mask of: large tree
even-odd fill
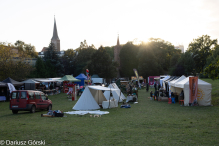
[[[63,62],[65,74],[68,75],[74,74],[74,65],[76,53],[75,52],[73,49],[69,49],[65,51],[65,53],[61,58],[62,62]]]
[[[76,49],[76,53],[74,63],[74,74],[73,72],[74,76],[80,75],[78,74],[82,73],[85,73],[85,71],[87,68],[89,63],[90,63],[93,53],[97,51],[97,50],[94,45],[88,46],[86,42],[86,40],[83,41],[85,42],[81,42],[80,47]]]
[[[188,51],[192,53],[192,58],[194,59],[196,66],[196,70],[198,73],[202,73],[205,65],[206,65],[207,58],[211,55],[211,49],[217,45],[217,39],[210,39],[210,36],[206,35],[204,35],[200,37],[196,39],[195,39],[189,44]]]
[[[147,78],[149,76],[154,76],[158,75],[163,74],[163,70],[160,64],[159,65],[159,60],[155,55],[153,51],[153,48],[150,48],[152,47],[146,44],[141,44],[140,47],[138,55],[139,61],[138,70],[139,68],[139,75],[141,75],[145,78]]]
[[[134,76],[133,68],[134,70],[134,68],[138,68],[138,59],[137,57],[139,49],[139,46],[135,45],[131,42],[127,42],[123,47],[122,45],[122,48],[120,52],[120,61],[121,65],[120,65],[121,67],[120,72],[121,76],[125,77],[129,77]]]
[[[36,51],[35,46],[33,46],[30,44],[25,44],[23,41],[17,40],[14,45],[15,45],[15,46],[19,51],[21,53],[25,53],[28,57],[33,58],[37,58],[38,57],[38,53]]]
[[[219,45],[216,45],[214,49],[212,51],[212,55],[207,58],[206,68],[204,70],[205,74],[209,76],[208,77],[212,79],[213,80],[218,79],[219,77]]]
[[[57,51],[55,51],[55,47],[53,43],[50,43],[48,49],[45,51],[44,60],[46,63],[46,68],[47,68],[52,71],[51,75],[50,73],[51,77],[55,77],[56,76],[60,77],[64,76],[64,67],[62,63],[61,64],[61,60],[57,53]]]
[[[102,46],[95,52],[94,52],[91,58],[91,60],[89,64],[88,63],[88,68],[90,72],[90,74],[98,74],[100,77],[110,79],[116,77],[117,73],[116,75],[116,68],[118,64],[117,64],[111,60],[110,56]]]
[[[14,46],[10,44],[9,44],[4,43],[0,44],[0,79],[2,80],[8,77],[10,77],[16,80],[21,80],[26,78],[30,73],[33,69],[33,67],[28,63],[30,62],[26,60],[27,56],[26,54],[17,50]]]

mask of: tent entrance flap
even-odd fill
[[[103,101],[107,101],[104,95],[103,94],[102,90],[97,90],[90,88],[89,89],[91,93],[98,105],[101,104],[102,104]]]

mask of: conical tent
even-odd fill
[[[98,105],[90,91],[88,87],[86,87],[78,101],[73,108],[75,110],[93,110],[100,109],[99,105]]]
[[[123,100],[127,98],[124,96],[124,95],[118,87],[117,84],[113,83],[111,84],[114,89],[118,89],[120,90],[116,90],[116,91],[119,96],[121,92],[121,97],[119,97],[123,99]]]
[[[107,87],[110,89],[116,89],[118,90],[106,91],[104,92],[104,96],[105,96],[108,101],[110,97],[110,92],[112,92],[113,98],[117,100],[118,102],[122,102],[125,98],[126,99],[125,97],[118,87],[115,83],[111,84]],[[121,92],[121,96],[120,94]]]
[[[105,90],[110,90],[110,89],[105,87],[99,86],[87,86],[79,99],[73,108],[75,110],[95,110],[100,108],[99,105],[100,103],[101,105],[103,101],[107,101],[106,100],[105,96],[104,96],[102,91]],[[114,90],[116,89],[111,89]]]
[[[82,81],[75,78],[71,75],[66,75],[60,79],[58,80],[63,81],[68,81],[75,82],[79,82]]]

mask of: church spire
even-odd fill
[[[57,30],[55,16],[54,18],[54,24],[53,35],[52,40],[59,40],[58,34]]]
[[[119,33],[118,35],[117,42],[117,46],[120,45],[119,40]]]

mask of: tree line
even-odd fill
[[[106,47],[100,46],[97,50],[94,45],[88,45],[85,39],[77,49],[68,49],[62,57],[59,57],[55,50],[55,46],[51,43],[49,45],[43,58],[38,57],[35,47],[18,40],[14,45],[1,43],[0,48],[0,65],[1,69],[0,72],[1,80],[9,76],[15,79],[20,80],[27,78],[61,77],[65,75],[73,74],[73,77],[85,72],[86,68],[90,70],[90,74],[98,74],[100,77],[109,79],[116,78],[117,74],[117,68],[119,67],[119,72],[122,77],[129,77],[134,76],[133,68],[138,69],[139,74],[145,78],[149,76],[157,76],[167,74],[175,76],[187,75],[200,75],[200,77],[208,77],[212,79],[218,79],[219,53],[219,48],[217,39],[211,39],[209,35],[204,35],[194,40],[190,43],[186,52],[181,53],[181,50],[175,48],[170,42],[157,38],[152,38],[147,42],[142,42],[139,44],[135,44],[132,42],[128,42],[121,46],[120,57],[120,68],[114,60],[114,46]],[[34,67],[24,62],[26,57],[33,58],[38,58]],[[10,49],[17,48],[19,53],[20,60],[15,62],[12,58],[15,58],[16,54],[11,53]]]

